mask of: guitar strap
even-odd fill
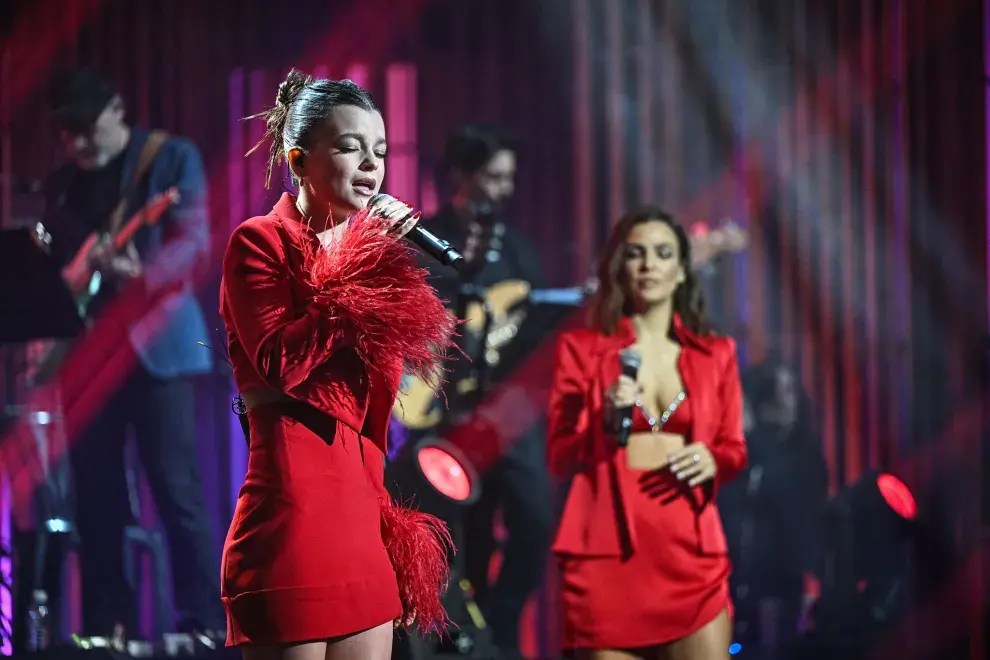
[[[119,230],[124,219],[124,214],[131,194],[147,172],[169,136],[167,132],[158,130],[150,133],[141,151],[131,179],[128,183],[123,195],[111,214],[108,225],[109,233],[113,234]]]

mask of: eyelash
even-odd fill
[[[625,252],[625,259],[628,260],[645,257],[645,253],[641,250],[630,249]],[[671,250],[663,249],[656,255],[663,260],[669,259],[673,257],[673,253]]]
[[[344,153],[350,153],[355,152],[359,150],[358,148],[350,147],[339,147],[338,150]],[[385,159],[389,156],[388,152],[380,153],[376,152],[375,155],[380,159]]]

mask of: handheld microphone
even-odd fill
[[[460,271],[465,263],[464,257],[446,241],[438,237],[424,228],[418,223],[405,234],[405,238],[414,244],[422,251],[443,264]],[[369,200],[369,207],[384,198],[391,198],[391,196],[384,193],[378,193]],[[415,212],[411,208],[409,213],[402,217],[395,220],[397,228],[407,221]]]
[[[637,350],[628,348],[620,352],[619,358],[622,374],[635,380],[642,362],[641,356]],[[627,447],[629,438],[632,427],[632,416],[633,410],[632,406],[628,406],[617,411],[619,418],[619,427],[617,437],[617,445],[620,447]]]

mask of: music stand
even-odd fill
[[[84,325],[73,297],[62,278],[61,269],[36,241],[30,229],[0,230],[0,311],[0,344],[20,343],[44,339],[73,339],[83,330]]]
[[[82,332],[84,325],[73,296],[62,278],[61,269],[36,239],[31,229],[0,230],[0,345],[8,348],[38,340],[71,340]],[[34,507],[37,524],[36,532],[18,531],[15,535],[16,552],[18,556],[15,592],[15,610],[19,613],[26,611],[33,589],[52,586],[61,589],[60,563],[67,551],[65,534],[60,530],[46,528],[47,519],[58,520],[71,516],[68,466],[63,460],[61,465],[50,465],[45,481],[36,488]],[[8,400],[3,402],[3,415],[21,419],[26,414],[33,433],[44,433],[48,443],[48,422],[34,423],[33,415],[49,416],[47,411],[28,411]],[[22,623],[25,617],[20,616],[14,631],[15,645],[24,639],[25,629]],[[60,618],[56,612],[53,633],[59,637]],[[56,604],[62,602],[57,594],[50,594]]]

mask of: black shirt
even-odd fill
[[[509,226],[505,226],[505,232],[501,239],[502,243],[499,259],[493,262],[485,262],[471,279],[474,285],[485,288],[506,280],[515,279],[526,281],[534,288],[541,288],[546,285],[536,249],[526,238]],[[423,226],[458,249],[463,251],[468,235],[468,230],[452,208],[448,206],[440,210],[434,217],[423,220]],[[452,308],[455,303],[459,282],[458,273],[451,268],[443,266],[424,255],[424,263],[431,273],[431,282],[441,296]]]
[[[46,221],[47,228],[52,235],[52,254],[61,265],[68,263],[91,233],[107,231],[111,214],[120,201],[122,177],[127,150],[125,149],[104,167],[96,170],[84,170],[74,165],[69,165],[58,175],[68,182],[57,212]]]
[[[56,190],[49,193],[49,202],[52,206],[46,210],[45,226],[52,237],[51,256],[61,268],[67,265],[75,256],[88,237],[95,232],[107,232],[110,228],[110,217],[122,198],[122,181],[128,149],[125,148],[102,168],[87,171],[70,162],[53,175],[51,184]],[[119,291],[119,281],[112,277],[104,277],[97,299],[90,303],[90,310],[94,312]],[[136,194],[147,188],[146,176],[131,193]]]
[[[471,278],[471,283],[474,287],[485,289],[506,280],[523,280],[535,289],[545,287],[545,280],[537,249],[528,239],[507,224],[500,239],[501,244],[498,260],[486,261],[483,247],[479,252],[479,265]],[[546,337],[552,324],[546,317],[549,311],[530,307],[515,339],[501,351],[501,359],[491,375],[491,382],[496,382],[503,377]],[[470,231],[451,207],[446,205],[434,217],[423,220],[423,226],[463,252]],[[441,265],[423,254],[421,263],[431,272],[430,281],[450,309],[456,310],[461,277],[454,269]],[[476,357],[477,345],[468,340],[465,349],[472,358]]]
[[[66,205],[77,219],[92,231],[106,231],[109,217],[119,202],[121,194],[121,186],[126,148],[104,167],[96,170],[78,170],[74,175],[66,195]]]

